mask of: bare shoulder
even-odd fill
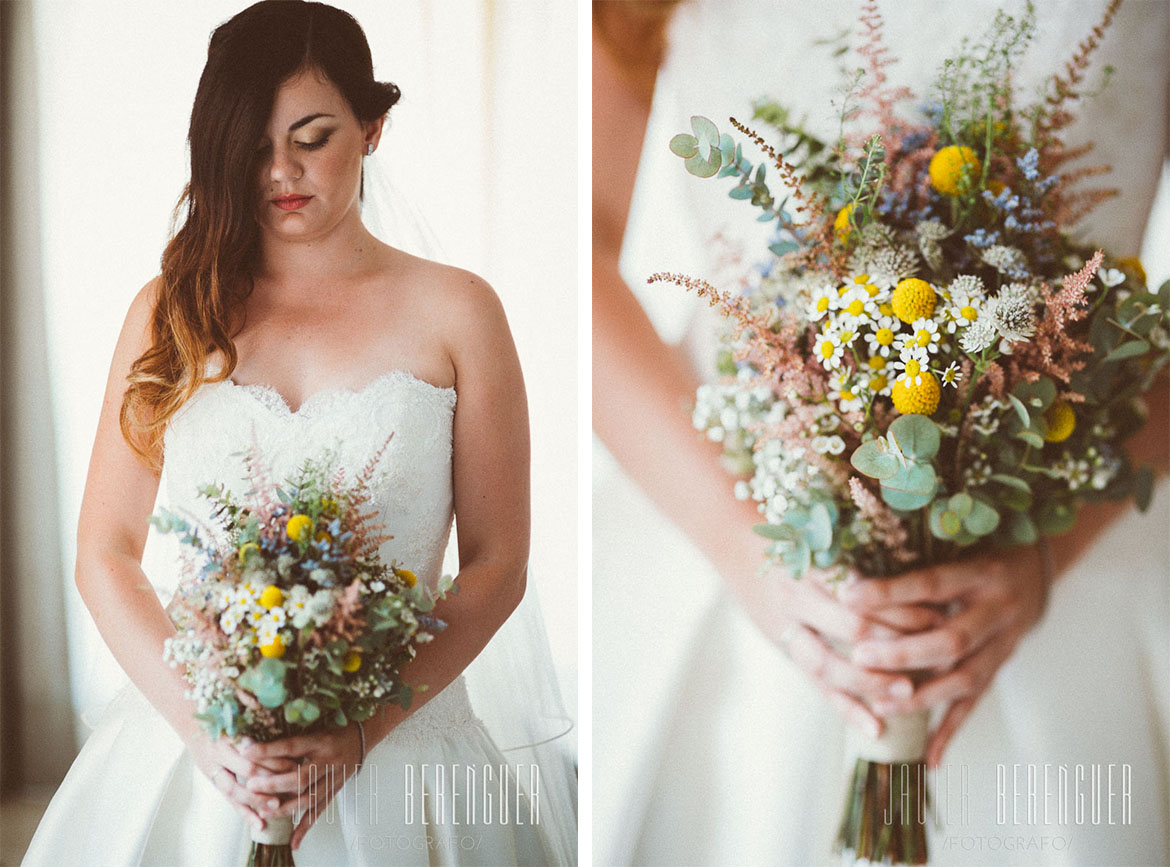
[[[115,362],[120,355],[126,368],[143,352],[152,344],[152,325],[156,306],[161,288],[161,274],[146,283],[135,295],[127,312],[119,340]],[[124,357],[133,352],[133,358]]]
[[[448,346],[462,344],[486,334],[498,337],[508,331],[506,316],[498,295],[486,280],[471,271],[398,252],[398,278],[409,282],[411,294],[416,294],[417,307],[427,311],[427,315],[437,326]]]

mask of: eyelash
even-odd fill
[[[330,141],[330,135],[327,135],[322,138],[313,142],[293,142],[303,150],[311,151],[319,149],[325,146]],[[257,155],[265,153],[270,149],[268,145],[264,145],[257,149]]]

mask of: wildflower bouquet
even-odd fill
[[[200,718],[213,738],[223,735],[266,741],[369,719],[380,704],[411,704],[412,688],[402,681],[401,669],[444,623],[430,616],[436,600],[401,564],[382,562],[377,548],[389,538],[380,534],[368,484],[379,459],[376,455],[356,478],[348,481],[344,470],[330,471],[328,459],[307,462],[282,484],[272,483],[255,450],[244,457],[251,489],[240,499],[216,484],[199,491],[212,505],[213,525],[202,534],[185,519],[165,511],[150,520],[160,531],[178,534],[186,556],[184,578],[169,609],[179,633],[166,641],[164,656],[173,667],[182,666]],[[270,820],[262,833],[254,831],[250,865],[291,864],[292,817]],[[439,597],[450,587],[450,579],[443,579]]]
[[[734,179],[731,196],[749,203],[776,227],[765,259],[733,294],[686,275],[655,274],[650,281],[672,281],[697,292],[723,311],[731,325],[719,362],[724,381],[699,387],[693,424],[722,445],[739,497],[757,501],[770,556],[799,578],[810,568],[854,567],[875,578],[996,547],[1031,544],[1072,527],[1080,502],[1131,497],[1144,509],[1152,495],[1152,472],[1132,466],[1121,443],[1145,422],[1138,398],[1170,360],[1170,281],[1151,293],[1140,263],[1077,244],[1067,230],[1111,191],[1076,189],[1076,184],[1104,168],[1067,168],[1086,148],[1066,148],[1060,135],[1084,89],[1087,64],[1118,4],[1117,0],[1036,105],[1017,105],[1011,70],[1036,28],[1031,9],[1019,19],[1000,13],[982,39],[965,41],[959,55],[943,65],[933,100],[910,121],[898,110],[913,94],[888,82],[889,57],[875,3],[862,6],[862,69],[843,108],[842,135],[834,147],[794,123],[787,108],[766,100],[755,105],[754,121],[773,127],[780,149],[734,118],[730,124],[766,155],[754,167],[737,141],[701,116],[669,145],[692,175]],[[928,718],[924,714],[886,720],[889,734],[859,750],[838,847],[870,861],[925,863],[922,768]],[[889,824],[880,818],[885,804],[908,807]],[[768,187],[768,168],[779,172],[783,192]]]

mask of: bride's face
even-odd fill
[[[257,148],[255,184],[257,191],[257,218],[261,231],[288,240],[311,240],[329,232],[357,207],[362,162],[368,143],[376,143],[381,123],[361,124],[337,86],[314,70],[305,70],[282,84],[276,93],[271,116]]]

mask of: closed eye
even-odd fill
[[[302,150],[315,150],[325,146],[330,139],[330,136],[326,136],[314,142],[295,142]]]

